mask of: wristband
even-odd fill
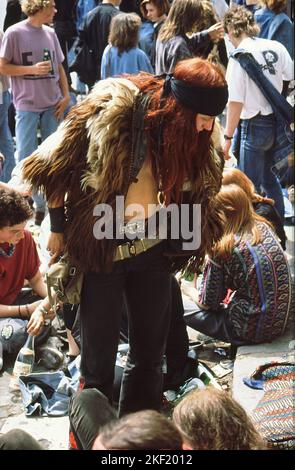
[[[18,309],[18,315],[22,320],[23,318],[23,317],[21,313],[21,307],[19,304]]]
[[[231,140],[234,138],[232,137],[231,137],[225,134],[224,136],[223,136],[225,140]]]
[[[65,220],[64,207],[57,207],[55,208],[48,208],[48,210],[50,217],[50,221],[51,225],[50,230],[52,232],[58,233],[62,233],[64,230]]]

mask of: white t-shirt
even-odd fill
[[[288,81],[293,79],[293,62],[286,48],[280,43],[276,41],[260,38],[246,38],[239,44],[238,49],[243,49],[251,53],[262,68],[263,72],[280,93],[283,87],[283,80]],[[229,101],[232,101],[244,103],[241,114],[241,119],[249,119],[260,113],[263,115],[269,115],[274,111],[257,86],[240,65],[237,60],[230,58],[228,65],[226,76],[229,90]]]

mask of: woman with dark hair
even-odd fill
[[[227,88],[223,73],[219,68],[201,59],[192,59],[178,64],[173,77],[155,77],[145,73],[99,81],[89,95],[71,111],[60,129],[25,162],[24,175],[37,187],[45,187],[51,221],[51,235],[47,246],[55,260],[65,248],[84,272],[80,306],[81,322],[81,372],[87,388],[96,387],[111,400],[123,299],[125,295],[128,310],[129,340],[130,347],[122,382],[119,410],[119,415],[143,409],[160,409],[162,400],[162,363],[170,322],[171,272],[187,263],[191,258],[191,269],[195,269],[204,258],[205,252],[222,233],[213,198],[221,185],[222,161],[214,153],[211,137],[215,117],[223,111],[227,101]],[[172,220],[170,233],[165,227],[170,202],[174,204],[176,215]],[[179,218],[180,203],[192,210],[192,218]],[[67,220],[65,219],[64,199],[67,192]],[[201,238],[194,239],[198,228]],[[200,208],[202,225],[197,217]],[[192,221],[196,230],[190,231]]]
[[[143,18],[151,22],[153,26],[153,30],[150,38],[151,48],[149,54],[151,61],[152,66],[155,67],[155,54],[156,42],[160,28],[161,28],[166,18],[170,8],[170,4],[168,0],[143,0],[140,7]]]
[[[156,53],[155,68],[156,74],[172,73],[178,61],[198,55],[199,49],[209,45],[210,41],[214,41],[223,38],[223,26],[219,23],[214,24],[204,31],[193,33],[195,29],[197,22],[201,20],[203,13],[202,1],[198,0],[180,0],[173,2],[166,20],[159,33],[156,45]]]

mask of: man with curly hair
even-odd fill
[[[64,112],[70,101],[67,79],[62,64],[64,57],[56,35],[53,29],[47,25],[51,23],[56,12],[54,0],[23,0],[21,4],[22,10],[28,18],[8,28],[4,34],[0,54],[0,73],[11,76],[13,100],[16,110],[16,140],[18,159],[22,160],[31,154],[38,146],[37,134],[38,126],[40,125],[42,141],[57,129],[58,122],[63,119]],[[42,213],[44,217],[45,205],[44,200],[37,194],[35,200],[37,214],[36,223],[41,223]],[[50,60],[44,60],[45,49],[49,52]]]
[[[22,296],[21,291],[26,279],[35,293],[43,299],[48,293],[41,273],[39,269],[40,263],[35,243],[30,232],[25,229],[28,219],[32,217],[32,211],[26,199],[18,193],[12,190],[0,189],[0,344],[6,352],[16,352],[22,345],[26,338],[26,327],[29,319],[35,320],[36,330],[45,323],[41,312],[34,312],[41,301],[35,296]]]
[[[229,87],[229,99],[225,132],[224,155],[228,158],[232,140],[240,119],[241,133],[239,148],[239,167],[253,182],[258,193],[263,190],[267,196],[275,201],[275,206],[282,220],[284,220],[284,203],[281,185],[273,170],[275,163],[288,156],[292,151],[292,135],[291,130],[277,119],[276,112],[264,96],[262,92],[241,66],[237,60],[231,57],[228,65],[226,77]],[[264,75],[281,94],[287,83],[293,79],[293,65],[290,55],[284,46],[279,42],[256,37],[259,31],[259,27],[254,20],[253,14],[243,7],[234,5],[226,13],[224,19],[224,26],[230,40],[237,51],[250,53],[258,63]]]

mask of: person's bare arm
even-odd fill
[[[28,319],[41,302],[41,300],[40,300],[33,303],[24,305],[6,305],[0,304],[0,318],[7,318],[11,317],[15,318]]]
[[[3,75],[15,76],[32,75],[42,76],[46,75],[50,72],[51,68],[51,61],[45,61],[39,62],[33,65],[18,65],[10,63],[6,58],[0,58],[0,73]]]
[[[60,63],[58,67],[59,68],[59,72],[60,78],[59,83],[63,97],[56,105],[55,108],[55,115],[56,117],[59,121],[63,119],[65,108],[69,105],[70,101],[69,89],[66,75],[63,67]]]
[[[35,293],[41,297],[45,298],[47,295],[47,288],[40,270],[38,270],[34,277],[29,280],[29,283]]]
[[[241,112],[243,107],[243,103],[242,102],[238,102],[230,101],[228,104],[227,115],[227,119],[225,129],[225,135],[229,137],[233,137],[235,130],[238,125],[240,118]],[[231,146],[232,141],[230,140],[225,140],[224,143],[223,148],[223,152],[226,160],[230,159],[229,151]]]

